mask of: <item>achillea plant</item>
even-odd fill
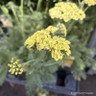
[[[35,88],[37,88],[35,87],[42,88],[43,83],[47,83],[55,80],[52,73],[56,72],[57,68],[58,68],[59,64],[61,65],[69,62],[71,67],[70,68],[72,73],[76,79],[80,80],[81,78],[85,79],[86,77],[85,70],[84,70],[86,66],[91,67],[94,63],[90,62],[94,59],[88,58],[90,50],[86,48],[86,47],[88,40],[89,35],[92,29],[93,25],[91,21],[92,20],[91,13],[93,17],[94,16],[94,21],[96,20],[95,15],[94,13],[96,9],[92,10],[90,6],[96,5],[95,4],[94,0],[75,0],[72,2],[67,2],[70,1],[64,2],[62,1],[64,0],[59,0],[63,2],[52,0],[44,0],[46,1],[40,0],[35,1],[29,0],[19,0],[19,6],[12,2],[8,2],[7,6],[1,5],[0,8],[1,8],[3,13],[12,21],[13,26],[9,28],[8,32],[7,34],[3,34],[3,38],[1,38],[0,43],[0,85],[4,80],[8,71],[14,75],[22,74],[22,73],[26,68],[26,82],[27,80],[26,86],[27,92],[29,96],[34,96]],[[19,58],[15,60],[10,61],[12,57],[14,57]],[[87,11],[89,7],[91,11],[88,14]],[[86,7],[85,4],[90,5]],[[44,4],[46,6],[41,6]],[[20,62],[17,60],[20,59]],[[71,59],[71,61],[67,60]],[[54,5],[55,2],[55,7]],[[88,22],[90,21],[91,23]]]

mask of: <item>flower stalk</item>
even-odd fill
[[[49,6],[50,2],[50,0],[47,0],[46,8],[45,9],[45,13],[48,13]]]
[[[41,9],[42,1],[44,0],[38,0],[37,7],[37,9],[35,10],[40,11]]]

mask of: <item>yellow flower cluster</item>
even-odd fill
[[[53,26],[49,26],[49,27],[40,31],[38,31],[31,36],[26,40],[25,44],[29,49],[35,46],[37,46],[35,47],[39,50],[46,49],[44,50],[49,50],[50,51],[53,58],[57,61],[58,61],[58,60],[63,58],[63,54],[64,56],[65,54],[69,56],[71,53],[69,45],[71,43],[69,41],[61,37],[57,36],[51,36],[55,34],[54,33],[58,30],[60,29],[58,28]]]
[[[11,60],[11,64],[8,64],[8,65],[10,68],[9,72],[12,74],[19,75],[17,74],[22,74],[23,73],[23,69],[21,64],[19,64],[19,61],[21,60],[17,59],[15,61],[13,57]]]
[[[87,6],[92,6],[96,5],[96,0],[84,0],[85,4],[89,5]]]
[[[52,19],[57,18],[62,19],[66,22],[67,22],[73,19],[74,20],[80,20],[78,19],[83,20],[85,18],[85,14],[83,10],[79,8],[78,7],[75,3],[69,2],[60,2],[56,4],[55,3],[55,7],[50,9],[49,12],[50,15]]]

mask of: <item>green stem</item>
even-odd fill
[[[45,12],[46,14],[48,12],[50,0],[48,0],[46,5]]]
[[[84,11],[85,13],[89,8],[89,6],[85,8]]]
[[[33,8],[30,6],[29,8],[32,13],[34,12]]]
[[[28,64],[32,63],[32,62],[36,61],[40,62],[38,61],[44,61],[40,59],[33,59],[28,61],[24,63],[22,63],[22,65],[23,67]]]
[[[80,0],[79,0],[78,0],[79,6],[81,2]]]
[[[74,21],[70,24],[69,25],[69,26],[67,30],[68,32],[71,31],[71,30],[73,26],[76,22]]]
[[[4,33],[1,27],[0,28],[0,34],[4,34]]]
[[[51,66],[59,63],[55,62],[53,63],[43,65],[46,67]]]
[[[22,31],[24,31],[24,19],[23,6],[24,0],[21,0],[21,4],[20,9],[21,13],[22,25]]]
[[[25,36],[24,29],[24,12],[23,12],[24,0],[21,0],[21,4],[20,7],[21,15],[20,13],[21,17],[20,16],[22,26],[20,25],[22,29],[23,35],[22,33],[23,39],[24,40],[25,40]]]
[[[38,0],[37,7],[37,9],[35,10],[40,11],[41,9],[42,1],[44,0]]]
[[[12,6],[11,10],[12,9],[14,16],[15,17],[17,22],[19,22],[16,12]]]
[[[79,7],[83,10],[84,8],[85,2],[83,1],[79,3]]]

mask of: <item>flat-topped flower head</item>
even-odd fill
[[[23,73],[23,69],[21,64],[19,64],[20,60],[18,59],[14,60],[14,57],[13,59],[12,57],[11,62],[12,63],[8,64],[9,69],[10,67],[9,71],[10,73],[15,75],[22,74]]]
[[[85,18],[85,14],[83,10],[78,7],[75,3],[69,2],[58,2],[60,3],[56,3],[55,6],[56,7],[54,7],[49,10],[49,14],[53,20],[55,18],[62,19],[66,22],[70,21],[71,20],[83,20]]]
[[[89,5],[87,6],[92,6],[96,5],[96,0],[84,0],[85,4]]]
[[[69,46],[70,42],[64,38],[57,36],[55,36],[55,33],[60,29],[58,27],[51,26],[47,27],[47,28],[40,31],[38,31],[36,32],[25,41],[25,45],[26,45],[28,49],[30,49],[34,47],[36,47],[37,50],[49,50],[51,52],[52,58],[53,58],[57,61],[63,58],[64,54],[65,55],[69,56],[71,54],[70,47]],[[64,32],[65,27],[64,25],[61,25],[61,27],[64,27],[63,30]],[[67,32],[63,33],[66,34],[66,33]]]

